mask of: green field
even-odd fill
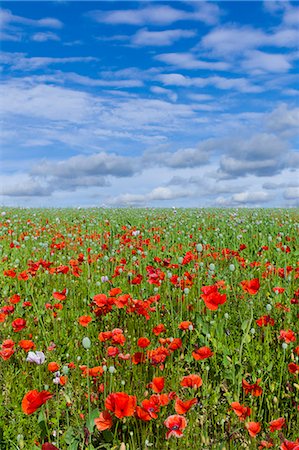
[[[299,448],[299,239],[298,210],[217,209],[18,209],[6,208],[0,217],[1,282],[0,333],[0,380],[2,387],[0,406],[0,448],[33,450],[152,449],[247,449],[270,448],[286,450]]]

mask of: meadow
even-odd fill
[[[0,328],[0,381],[2,388],[0,406],[0,448],[4,450],[65,450],[119,449],[124,450],[177,449],[216,450],[269,448],[287,450],[299,450],[299,238],[298,209],[226,209],[22,209],[4,208],[0,217],[1,283]]]

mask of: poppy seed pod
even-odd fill
[[[90,349],[91,345],[91,342],[89,338],[88,337],[84,337],[82,340],[82,344],[83,346],[86,350]]]

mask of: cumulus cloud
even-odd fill
[[[1,193],[3,196],[16,197],[40,197],[47,196],[51,195],[52,190],[50,186],[39,180],[26,174],[19,174],[21,175],[11,177],[5,176],[3,178],[3,184],[1,187]]]
[[[233,201],[239,203],[252,203],[256,204],[268,202],[271,198],[270,194],[266,192],[262,191],[257,191],[255,192],[241,192],[233,195],[232,198]]]
[[[283,193],[283,197],[288,200],[295,200],[299,199],[299,187],[288,187]]]
[[[10,10],[6,9],[0,9],[0,23],[2,27],[7,25],[11,23],[15,24],[19,24],[37,27],[58,28],[58,29],[63,27],[63,23],[57,19],[52,17],[48,17],[39,19],[35,19],[27,18],[22,16],[14,15]]]
[[[196,21],[200,21],[210,25],[217,23],[221,14],[220,6],[205,2],[196,2],[194,5],[193,11],[189,11],[172,7],[167,5],[160,5],[148,6],[137,9],[131,9],[107,11],[96,10],[90,11],[88,16],[100,23],[106,23],[112,25],[121,25],[119,24],[138,26],[149,24],[160,26],[170,25],[176,22],[184,20]]]
[[[215,28],[202,38],[201,42],[197,49],[209,50],[214,55],[232,58],[238,55],[244,55],[244,52],[268,46],[296,48],[298,40],[298,30],[294,29],[281,29],[276,31],[271,34],[267,33],[263,30],[254,28],[249,26],[225,25],[220,27]]]
[[[185,38],[189,38],[195,36],[196,32],[191,30],[177,29],[166,30],[160,31],[150,31],[146,29],[141,29],[133,36],[131,40],[132,44],[140,46],[167,46],[171,45],[178,40]]]
[[[70,179],[74,178],[92,176],[106,176],[110,175],[118,177],[127,177],[132,175],[139,170],[135,163],[134,158],[124,157],[111,153],[112,154],[102,153],[87,155],[78,155],[65,160],[57,161],[43,161],[36,165],[32,169],[32,174],[36,175],[51,176]]]
[[[230,66],[228,63],[222,62],[206,61],[198,59],[191,53],[167,53],[163,54],[159,54],[154,58],[165,63],[172,66],[184,69],[202,69],[218,71],[224,71],[228,70]]]
[[[113,204],[120,205],[145,205],[151,202],[172,200],[182,198],[190,197],[190,192],[185,190],[175,191],[167,187],[162,187],[160,186],[155,188],[151,191],[147,193],[143,194],[131,193],[126,193],[119,196],[109,201]]]
[[[297,107],[293,108],[289,107],[286,103],[281,103],[278,107],[273,110],[267,117],[266,124],[269,129],[284,136],[288,136],[297,135],[299,130],[299,108]]]

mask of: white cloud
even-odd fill
[[[205,2],[197,2],[191,5],[195,8],[191,11],[177,9],[167,5],[156,5],[133,9],[106,11],[102,11],[98,10],[94,11],[90,11],[88,16],[100,23],[105,23],[113,25],[121,25],[119,24],[139,26],[148,24],[152,24],[160,26],[167,25],[183,20],[200,21],[210,25],[217,23],[221,14],[220,6]]]
[[[288,200],[290,200],[299,199],[299,187],[291,187],[287,189],[283,192],[283,197]]]
[[[254,50],[247,52],[243,61],[241,64],[244,69],[255,74],[261,74],[265,72],[270,72],[274,73],[279,72],[286,72],[290,70],[292,66],[289,61],[289,55],[285,54],[278,54],[262,52],[262,51]]]
[[[2,114],[9,114],[48,119],[54,121],[81,122],[85,121],[91,116],[92,112],[90,109],[95,102],[92,101],[92,96],[84,92],[77,91],[54,86],[42,85],[43,84],[30,87],[26,84],[10,83],[2,84],[1,96],[2,100]]]
[[[299,107],[291,108],[287,104],[283,103],[276,108],[267,116],[266,123],[268,128],[274,132],[280,134],[284,136],[289,136],[296,135],[299,130]]]
[[[224,62],[203,61],[196,58],[193,54],[189,53],[165,53],[167,54],[162,54],[155,56],[155,60],[156,59],[172,66],[184,69],[201,69],[219,71],[225,71],[229,69],[229,64]]]
[[[19,24],[38,27],[55,28],[63,28],[63,23],[59,20],[53,17],[49,17],[38,19],[28,19],[28,18],[12,14],[10,10],[4,9],[0,9],[0,21],[1,27],[7,26],[7,25],[12,23],[15,24]]]
[[[122,194],[110,200],[110,203],[118,205],[129,205],[140,204],[144,205],[148,203],[159,201],[165,201],[189,197],[191,192],[184,190],[176,191],[171,189],[167,187],[162,187],[160,186],[155,188],[151,191],[145,194],[129,193]]]
[[[55,41],[59,41],[60,39],[60,38],[56,33],[50,32],[39,32],[32,35],[31,38],[33,41],[40,42]]]
[[[98,58],[89,56],[90,57],[28,57],[23,53],[3,53],[0,58],[3,63],[10,66],[10,68],[14,70],[27,71],[32,71],[52,65],[68,64],[77,63],[88,63],[98,61]]]
[[[252,84],[248,79],[242,77],[234,78],[229,78],[217,76],[212,76],[204,78],[196,77],[188,77],[181,74],[173,73],[168,74],[161,74],[156,76],[156,79],[160,81],[165,85],[175,86],[192,87],[192,86],[199,87],[212,86],[222,90],[228,90],[233,89],[241,92],[248,93],[255,93],[262,92],[263,88],[260,86]]]
[[[195,36],[195,31],[190,30],[178,29],[158,31],[150,31],[147,29],[141,29],[132,37],[131,41],[134,45],[143,46],[167,46],[171,45],[178,40],[185,38],[189,38]]]
[[[263,203],[267,202],[271,199],[271,195],[269,193],[262,191],[259,191],[255,192],[243,192],[235,194],[232,196],[232,200],[238,203]]]
[[[151,86],[149,90],[155,94],[162,95],[166,95],[172,102],[176,102],[178,97],[178,95],[173,91],[169,89],[163,88],[159,86]]]
[[[267,46],[272,46],[292,48],[296,48],[297,46],[299,35],[298,29],[278,29],[271,34],[259,29],[248,26],[225,25],[221,27],[215,28],[203,37],[197,48],[201,50],[211,51],[213,56],[224,56],[229,59],[232,59],[238,55],[242,57],[244,56],[244,52]]]
[[[118,177],[127,177],[132,175],[139,169],[133,158],[119,156],[112,153],[108,154],[103,152],[98,154],[86,155],[80,155],[74,156],[66,160],[56,161],[43,161],[36,165],[32,169],[32,174],[35,175],[51,176],[66,179],[91,176],[106,176],[110,175]]]

